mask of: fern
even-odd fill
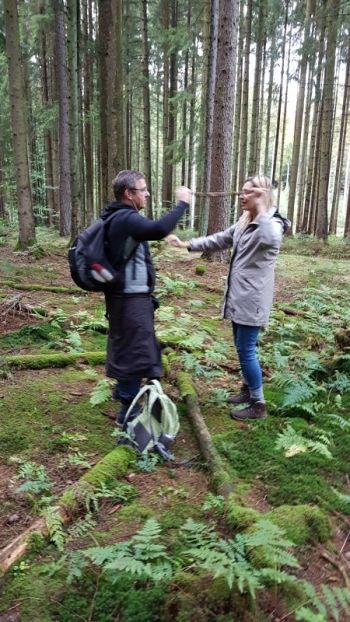
[[[90,395],[90,404],[93,406],[99,405],[109,400],[111,396],[111,382],[107,379],[100,379],[97,383]]]
[[[96,525],[96,521],[92,517],[92,513],[87,513],[84,518],[78,520],[67,530],[68,536],[70,540],[82,537],[93,530]]]
[[[85,550],[84,555],[88,557],[95,565],[102,566],[106,572],[118,570],[142,577],[146,577],[151,578],[154,582],[170,579],[173,573],[173,568],[175,561],[168,554],[164,546],[158,542],[161,534],[161,529],[158,523],[155,519],[149,519],[140,531],[129,541],[117,545],[106,547],[97,547]]]
[[[48,530],[50,541],[54,543],[57,548],[61,551],[64,550],[65,540],[66,539],[61,516],[57,507],[49,507],[42,511],[42,515],[45,519]]]
[[[284,395],[282,406],[283,408],[297,406],[315,396],[318,392],[319,388],[315,382],[308,377],[300,378],[293,377],[289,379],[286,384],[286,389]]]
[[[328,447],[331,441],[328,435],[322,431],[314,429],[314,433],[319,435],[318,436],[317,440],[313,440],[304,436],[300,433],[295,431],[291,425],[288,425],[282,433],[278,434],[275,446],[277,450],[283,449],[286,457],[291,457],[299,453],[310,451],[318,453],[331,460],[332,455]]]
[[[350,592],[349,588],[329,587],[328,585],[322,584],[318,593],[312,585],[308,582],[303,581],[300,584],[308,600],[300,607],[293,612],[296,620],[306,622],[327,622],[330,620],[338,621],[340,617],[338,613],[350,614]]]
[[[80,352],[82,349],[82,344],[81,337],[78,331],[71,331],[69,332],[68,332],[66,337],[64,341],[68,344],[69,348],[69,351],[74,352]]]

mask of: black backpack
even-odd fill
[[[71,276],[74,282],[82,289],[88,291],[109,291],[111,285],[121,283],[123,271],[125,264],[131,256],[138,244],[133,238],[129,237],[125,241],[123,250],[121,248],[121,261],[116,265],[112,265],[107,256],[108,246],[107,235],[108,227],[116,212],[115,211],[105,219],[100,218],[80,233],[74,241],[72,246],[69,250],[68,257]]]

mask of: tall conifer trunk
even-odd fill
[[[24,250],[35,242],[35,228],[31,197],[27,148],[28,137],[27,132],[26,114],[23,77],[21,59],[19,39],[19,28],[17,6],[16,0],[4,0],[4,15],[6,39],[6,51],[8,62],[9,84],[11,112],[12,135],[15,165],[15,171],[18,206],[19,231],[18,248]]]

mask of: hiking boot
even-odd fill
[[[228,397],[226,401],[226,402],[230,404],[234,404],[249,403],[250,401],[250,395],[248,387],[246,384],[243,384],[240,389],[239,393]]]
[[[253,419],[262,419],[267,416],[266,403],[262,401],[252,401],[249,406],[241,410],[235,410],[231,411],[230,416],[233,420],[242,421]]]

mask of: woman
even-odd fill
[[[228,398],[230,404],[248,404],[244,409],[231,411],[230,416],[235,420],[258,419],[266,417],[266,406],[263,393],[262,372],[256,353],[257,338],[261,327],[267,324],[273,297],[275,264],[284,232],[289,225],[289,221],[279,215],[272,203],[272,185],[270,179],[262,175],[255,175],[247,178],[239,195],[240,202],[243,212],[238,222],[224,231],[204,237],[195,238],[188,241],[181,241],[173,234],[166,238],[171,245],[186,248],[190,251],[216,251],[232,247],[232,254],[224,298],[223,317],[232,321],[234,341],[240,364],[243,382],[239,393]]]

